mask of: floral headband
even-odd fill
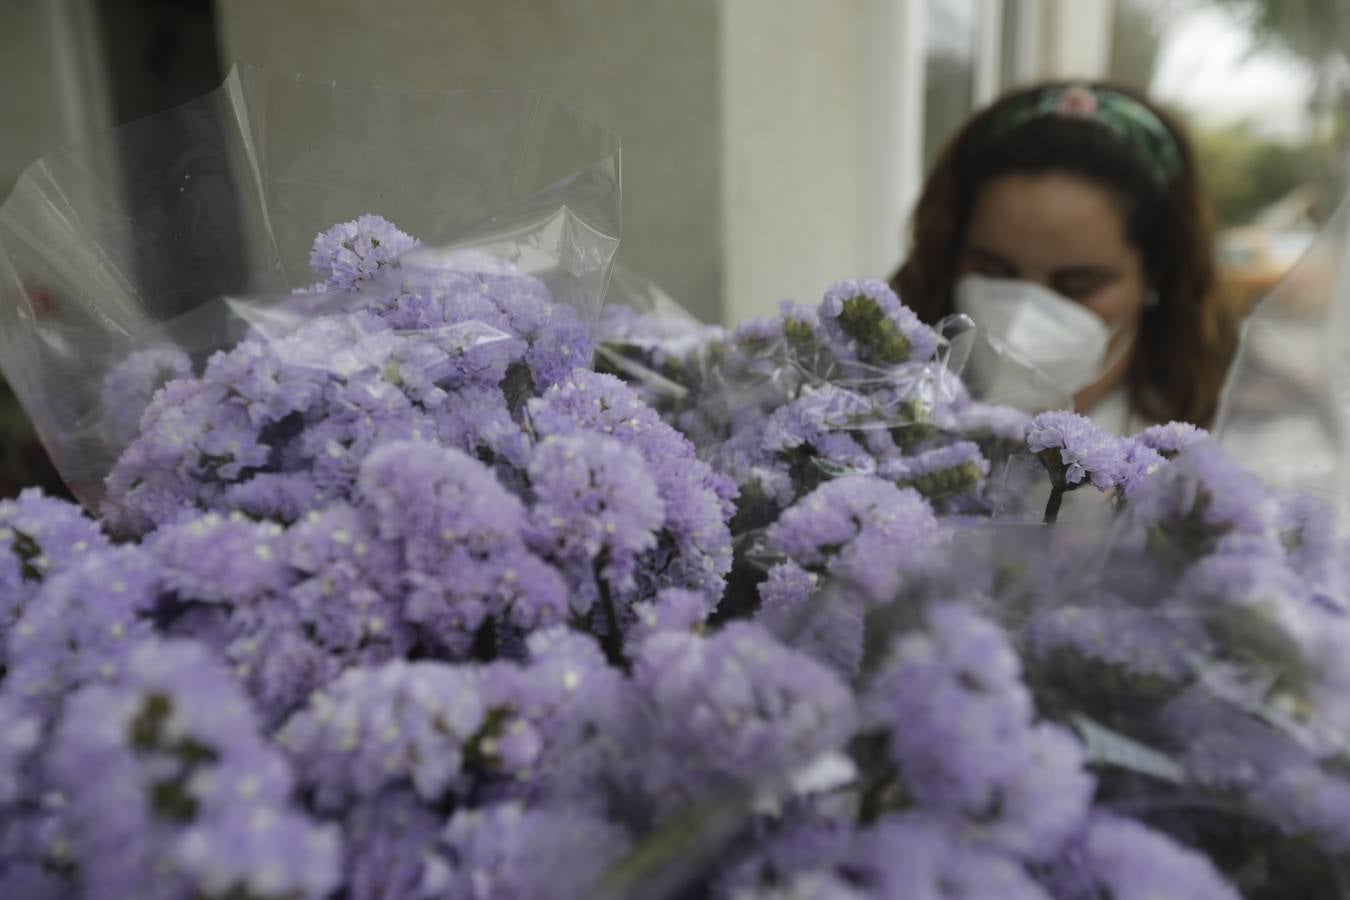
[[[1158,116],[1142,103],[1123,93],[1082,83],[1040,89],[1014,101],[998,113],[990,128],[990,136],[1001,135],[1027,122],[1048,116],[1056,116],[1096,123],[1136,150],[1158,183],[1165,187],[1174,183],[1182,172],[1182,158],[1175,137]]]

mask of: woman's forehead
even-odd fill
[[[1005,175],[986,184],[975,198],[965,237],[966,246],[998,254],[1011,262],[1042,268],[1091,265],[1121,265],[1137,254],[1128,239],[1126,221],[1120,203],[1111,192],[1087,180],[1065,173]]]

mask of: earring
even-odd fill
[[[1144,298],[1144,306],[1147,308],[1151,308],[1155,307],[1159,304],[1160,300],[1158,293],[1155,289],[1149,289]]]

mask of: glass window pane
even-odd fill
[[[925,65],[924,143],[924,166],[927,171],[944,145],[972,112],[978,32],[977,0],[927,0],[927,41]]]

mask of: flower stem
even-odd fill
[[[1059,486],[1053,486],[1046,507],[1044,517],[1044,524],[1054,524],[1057,520],[1065,490]]]
[[[616,607],[607,581],[597,573],[597,579],[603,613],[605,617],[606,632],[601,641],[601,646],[610,664],[625,671],[630,667],[623,651],[622,633],[619,625]]]

